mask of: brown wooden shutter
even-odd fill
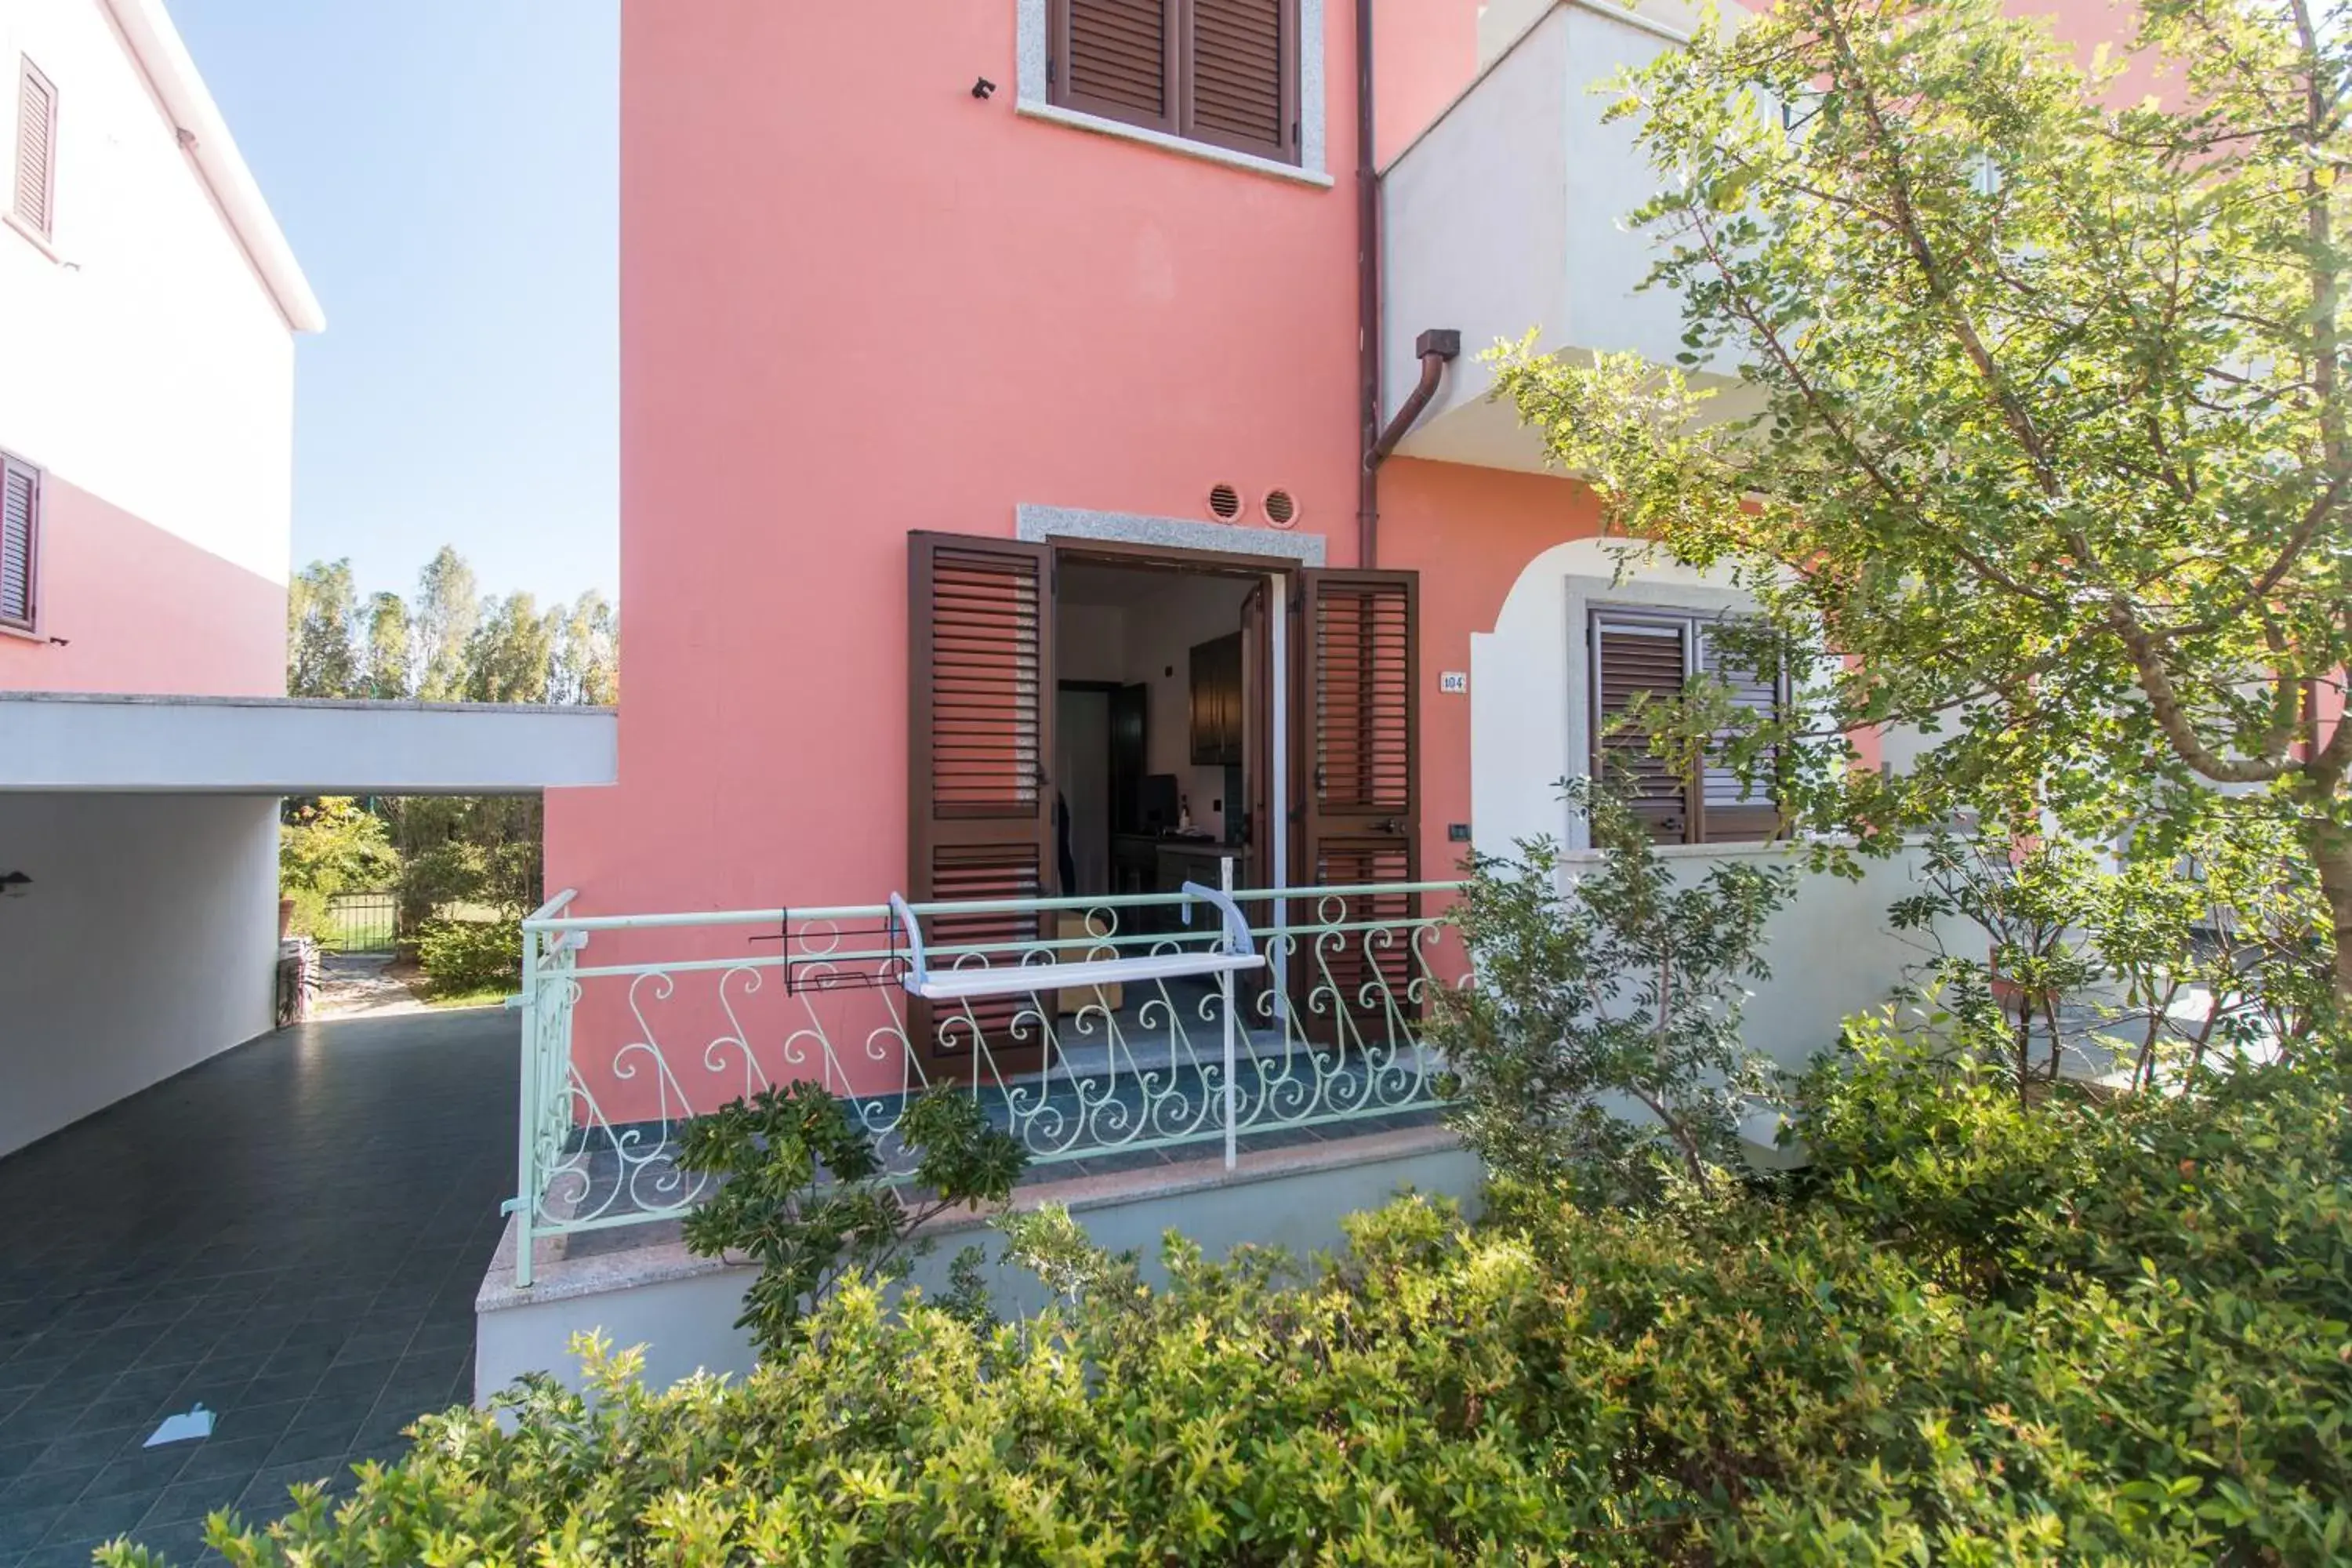
[[[1292,129],[1297,115],[1293,64],[1297,51],[1296,0],[1188,0],[1184,133],[1196,139],[1277,159],[1297,157]]]
[[[1301,628],[1297,661],[1300,673],[1298,779],[1303,801],[1296,883],[1307,889],[1419,880],[1417,574],[1410,572],[1308,569],[1299,573]],[[1410,942],[1370,940],[1355,931],[1319,954],[1304,942],[1291,963],[1294,989],[1329,984],[1360,1028],[1377,1029],[1385,1018],[1376,977],[1402,1008],[1417,963]],[[1420,899],[1411,894],[1352,895],[1339,900],[1318,900],[1310,890],[1305,909],[1294,904],[1294,919],[1323,923],[1334,912],[1341,923],[1402,921],[1418,917]],[[1304,1016],[1318,1021],[1311,1003]]]
[[[1709,761],[1702,767],[1697,840],[1709,843],[1761,842],[1776,837],[1781,826],[1780,809],[1769,781],[1759,777],[1753,789],[1746,788],[1736,770]],[[1762,712],[1768,718],[1777,717],[1784,696],[1779,672],[1766,679],[1719,650],[1706,624],[1696,628],[1705,672],[1727,686],[1736,705]]]
[[[1052,12],[1051,100],[1067,107],[1173,133],[1178,130],[1176,83],[1179,75],[1180,22],[1176,0],[1056,0]]]
[[[54,213],[57,99],[53,84],[26,58],[21,69],[14,209],[16,216],[44,237],[51,237]]]
[[[909,900],[913,902],[1042,899],[1055,892],[1054,791],[1045,763],[1053,755],[1052,551],[1048,546],[958,535],[910,532]],[[971,1059],[976,1032],[984,1036],[998,1069],[1032,1066],[1040,1040],[1034,1019],[1016,1037],[1013,1022],[1030,1004],[1014,996],[950,1008],[910,1007],[910,1036],[933,1056]],[[926,945],[942,947],[1032,940],[1045,931],[1034,915],[980,914],[926,920]],[[990,963],[1018,963],[1018,953],[1003,953]]]
[[[1688,784],[1669,763],[1650,753],[1646,731],[1621,723],[1644,692],[1662,701],[1680,696],[1686,681],[1686,621],[1598,612],[1590,625],[1593,668],[1592,731],[1594,776],[1619,790],[1656,843],[1685,843],[1692,827]]]
[[[32,630],[35,616],[35,552],[39,507],[38,472],[12,459],[0,459],[0,623]]]

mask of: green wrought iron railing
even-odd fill
[[[516,1199],[518,1284],[530,1284],[535,1239],[676,1218],[704,1196],[703,1180],[676,1166],[677,1134],[689,1118],[773,1084],[811,1079],[843,1098],[887,1159],[901,1153],[894,1131],[908,1099],[943,1083],[975,1095],[1040,1166],[1093,1173],[1221,1149],[1229,1164],[1251,1147],[1425,1118],[1436,1105],[1437,1064],[1418,1026],[1440,987],[1462,982],[1435,908],[1458,884],[1420,882],[1233,892],[1265,965],[1254,973],[1018,991],[971,1002],[921,1004],[905,994],[908,935],[887,904],[693,914],[574,916],[568,890],[525,921]],[[1199,952],[1231,937],[1197,900],[1171,894],[911,905],[931,971],[1051,967],[1066,982],[1088,961]]]

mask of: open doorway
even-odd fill
[[[1158,562],[1066,560],[1057,571],[1054,636],[1057,669],[1055,745],[1057,868],[1064,893],[1086,896],[1175,891],[1187,879],[1215,884],[1222,858],[1235,859],[1237,881],[1249,886],[1264,878],[1263,828],[1251,805],[1265,792],[1263,748],[1250,738],[1266,724],[1271,686],[1264,652],[1248,647],[1255,607],[1266,601],[1265,575],[1181,570]]]

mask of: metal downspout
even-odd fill
[[[1373,46],[1373,0],[1356,0],[1357,110],[1357,176],[1359,256],[1360,405],[1359,542],[1356,564],[1370,569],[1377,563],[1378,487],[1374,449],[1379,432],[1381,405],[1381,317],[1380,210],[1375,141]]]

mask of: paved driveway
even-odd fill
[[[511,1192],[516,1035],[512,1016],[496,1009],[333,1020],[302,1026],[240,1047],[0,1161],[0,1568],[89,1561],[90,1544],[121,1532],[194,1563],[205,1513],[229,1505],[257,1521],[283,1511],[289,1482],[346,1475],[354,1460],[399,1452],[399,1429],[417,1415],[470,1398],[474,1297],[500,1230],[499,1202]],[[163,1416],[201,1402],[219,1416],[211,1437],[152,1449],[141,1446]]]

